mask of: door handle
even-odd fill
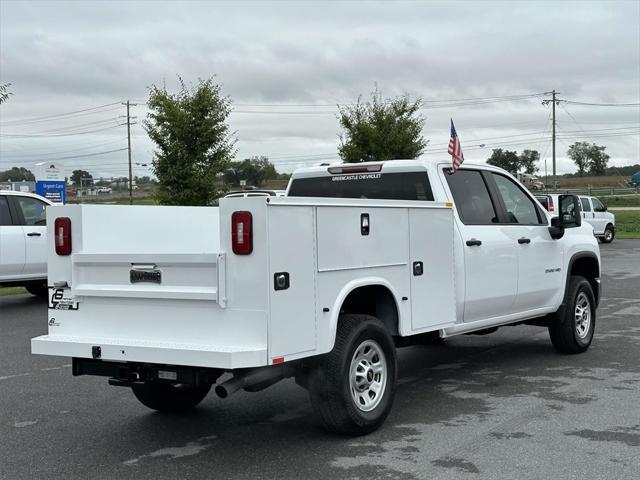
[[[31,232],[27,233],[27,236],[33,237],[34,236],[41,236],[41,233],[37,232]]]
[[[483,243],[479,240],[475,239],[471,239],[466,241],[466,245],[469,246],[479,246]]]
[[[532,241],[528,238],[526,238],[522,237],[524,238],[519,238],[518,241],[519,244],[528,244]]]

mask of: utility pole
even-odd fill
[[[128,150],[128,157],[129,179],[129,202],[131,206],[133,204],[132,191],[132,180],[133,182],[132,172],[131,144],[130,117],[130,102],[128,99],[126,103],[127,109],[127,128]],[[554,175],[555,173],[555,142],[554,144]],[[554,125],[554,142],[555,140],[555,123]],[[555,115],[554,117],[554,123],[555,121]]]
[[[545,93],[548,94],[552,94],[552,100],[543,100],[542,103],[543,105],[552,104],[552,173],[555,186],[556,180],[556,104],[560,102],[560,100],[556,100],[556,95],[560,92],[556,92],[555,89],[550,92]]]
[[[132,193],[132,185],[133,179],[132,164],[131,141],[131,121],[132,117],[130,115],[130,107],[138,105],[127,100],[125,104],[123,101],[122,105],[126,105],[127,112],[126,119],[127,131],[128,149],[128,166],[129,176],[128,180],[129,186],[129,202],[131,206],[133,202]],[[137,117],[133,117],[134,119]]]
[[[556,181],[556,112],[555,114],[556,108],[556,93],[555,88],[552,92],[552,167],[554,182]]]

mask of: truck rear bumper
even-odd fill
[[[231,369],[264,366],[268,364],[266,347],[234,347],[215,345],[186,344],[125,339],[81,337],[71,336],[57,336],[45,335],[31,339],[32,354],[38,354],[82,358],[90,358],[123,362],[136,362],[205,367],[223,369]]]

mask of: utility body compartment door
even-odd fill
[[[269,330],[269,364],[276,358],[300,354],[316,349],[315,261],[314,207],[303,206],[271,205],[267,210],[268,214],[269,286],[270,321]]]
[[[454,280],[453,217],[451,208],[435,208],[431,209],[409,209],[409,217],[411,273],[411,323],[413,332],[428,331],[453,325],[456,321],[456,309]]]

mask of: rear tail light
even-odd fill
[[[253,242],[252,227],[252,216],[250,212],[246,211],[237,211],[232,214],[232,224],[231,228],[232,240],[232,249],[235,254],[240,255],[247,255],[252,253]]]
[[[554,212],[555,208],[554,206],[552,197],[549,197],[548,200],[548,211],[550,212]]]
[[[72,250],[71,235],[71,220],[67,217],[60,217],[55,219],[54,228],[54,232],[55,249],[57,254],[63,256],[70,255]]]

